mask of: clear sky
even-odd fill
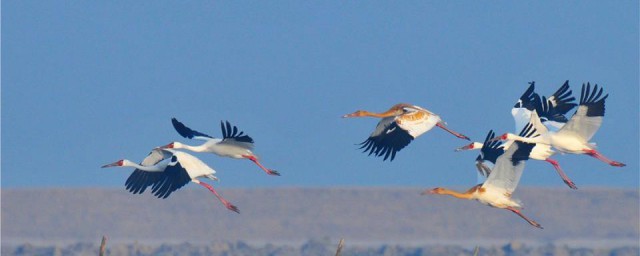
[[[390,163],[361,153],[355,144],[364,141],[375,127],[376,119],[341,119],[342,115],[360,109],[382,111],[399,102],[415,103],[440,115],[453,129],[481,142],[490,128],[509,133],[515,126],[509,110],[531,81],[536,81],[538,93],[548,96],[567,80],[578,98],[582,82],[598,83],[609,93],[604,123],[593,139],[603,154],[628,165],[619,169],[583,155],[555,155],[566,172],[579,187],[639,187],[639,1],[143,1],[2,1],[2,186],[6,188],[37,187],[121,187],[132,169],[103,169],[99,166],[125,157],[139,163],[153,147],[175,141],[196,143],[179,137],[169,122],[174,116],[195,130],[220,137],[219,120],[229,120],[256,140],[256,151],[265,165],[282,173],[281,177],[268,176],[250,162],[204,154],[195,154],[218,171],[219,186],[226,187],[439,186],[469,187],[476,184],[475,152],[454,153],[453,149],[467,143],[436,128],[415,140]],[[520,185],[528,186],[566,187],[549,163],[529,161]]]

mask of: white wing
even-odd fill
[[[603,116],[599,116],[591,117],[585,115],[588,110],[588,108],[584,106],[579,106],[578,109],[571,119],[567,122],[563,128],[558,131],[558,134],[569,133],[576,134],[582,138],[586,141],[589,141],[595,134],[601,125],[603,120]]]
[[[142,166],[151,166],[155,165],[161,161],[163,160],[171,157],[171,153],[162,150],[158,148],[154,148],[149,154],[141,163]]]
[[[544,135],[548,133],[549,132],[546,126],[543,124],[542,123],[535,109],[531,112],[531,116],[529,120],[529,123],[532,124],[533,128],[536,129],[537,134]],[[521,130],[518,131],[522,131],[522,128]]]
[[[524,161],[517,161],[514,163],[511,158],[518,147],[514,144],[501,156],[498,159],[495,166],[487,179],[482,186],[492,186],[496,188],[504,189],[504,193],[512,193],[518,185],[520,178],[524,169]]]
[[[529,121],[531,117],[531,111],[525,108],[513,108],[512,111],[512,115],[514,119],[515,123],[515,131],[519,131],[523,129],[524,127]]]
[[[535,144],[524,143],[517,141],[510,146],[497,160],[495,166],[483,186],[492,186],[496,188],[503,189],[505,193],[511,194],[516,188],[518,184],[525,166],[525,162],[529,157],[531,151]],[[531,136],[531,133],[526,135]]]
[[[516,129],[516,131],[521,131],[524,127],[529,121],[531,113],[531,111],[535,109],[535,103],[539,101],[539,95],[534,92],[535,87],[535,83],[531,82],[527,90],[523,93],[514,106],[511,111],[512,115],[514,118]]]
[[[558,131],[558,134],[567,133],[578,135],[586,141],[590,140],[598,130],[602,123],[605,110],[605,99],[609,96],[607,95],[601,97],[603,89],[601,87],[599,91],[596,84],[593,91],[590,90],[590,84],[585,85],[583,84],[580,102],[580,104],[577,110],[572,117],[563,128]]]

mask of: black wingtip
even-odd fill
[[[514,108],[518,108],[522,107],[527,109],[532,111],[535,107],[535,103],[537,99],[538,101],[540,97],[537,93],[534,92],[535,86],[535,82],[533,81],[529,83],[529,86],[525,92],[520,96],[519,101],[519,102],[514,105]],[[520,106],[518,105],[521,104]]]
[[[171,120],[174,128],[182,137],[191,139],[193,136],[190,131],[190,129],[186,127],[183,123],[179,122],[176,118],[172,118]]]
[[[580,103],[581,106],[587,106],[587,111],[586,116],[604,116],[605,112],[605,101],[609,95],[607,94],[602,96],[603,92],[603,88],[598,86],[596,83],[591,91],[591,86],[588,81],[587,84],[583,84],[581,92]]]
[[[221,121],[221,128],[223,136],[223,139],[228,139],[226,138],[237,140],[235,141],[250,143],[254,143],[254,140],[248,135],[238,129],[235,125],[231,125],[229,121]]]

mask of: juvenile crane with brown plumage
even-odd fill
[[[395,157],[396,153],[408,145],[414,139],[437,126],[459,138],[469,140],[469,138],[446,127],[445,124],[439,116],[419,106],[403,103],[395,105],[385,112],[377,113],[361,110],[343,116],[343,118],[358,117],[375,117],[382,118],[369,138],[360,144],[364,152],[369,152],[369,155],[373,154],[378,157],[384,156],[383,161],[389,159],[392,161]]]
[[[530,152],[536,144],[527,143],[516,141],[498,158],[486,181],[471,188],[465,192],[459,192],[443,188],[436,188],[422,192],[423,195],[430,194],[449,195],[460,199],[475,200],[486,205],[511,211],[525,220],[531,225],[538,228],[543,228],[540,224],[522,214],[520,210],[522,207],[520,201],[511,198],[512,193],[514,192],[518,184],[525,166],[525,162],[529,157]],[[523,130],[520,135],[524,137],[534,137],[539,135],[530,123]]]

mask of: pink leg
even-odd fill
[[[235,206],[229,202],[220,195],[218,193],[212,186],[208,184],[201,181],[196,182],[196,183],[201,185],[208,189],[209,190],[224,204],[226,208],[237,213],[239,213],[239,209]]]
[[[574,189],[577,189],[577,187],[566,175],[562,170],[559,165],[557,161],[549,158],[548,158],[544,161],[551,163],[554,167],[566,185],[567,184],[570,188]]]
[[[451,130],[445,126],[441,123],[437,123],[436,125],[441,128],[450,133],[459,138],[469,140],[470,142],[470,139],[466,136]]]
[[[530,224],[535,227],[542,229],[544,228],[541,225],[534,221],[530,219],[523,215],[520,211],[516,209],[511,207],[508,207],[504,209],[506,209],[511,211],[515,213],[519,216],[525,220]]]
[[[612,166],[621,167],[623,167],[627,165],[621,162],[613,161],[605,157],[597,151],[595,150],[589,149],[585,149],[584,152],[589,155],[602,161],[607,163]]]
[[[265,167],[260,163],[259,162],[255,156],[251,155],[243,155],[242,157],[246,158],[252,161],[262,169],[268,174],[271,175],[280,176],[280,173],[274,170],[268,169]]]

